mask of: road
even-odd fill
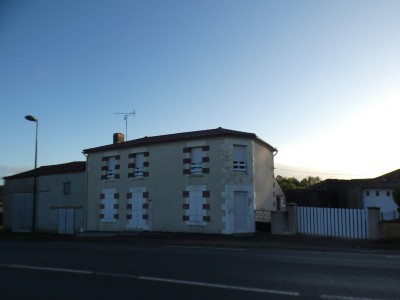
[[[305,251],[270,249],[208,247],[165,245],[137,245],[127,244],[19,241],[0,241],[0,299],[191,299],[337,299],[342,300],[375,299],[400,299],[400,255]]]

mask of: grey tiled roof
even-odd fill
[[[196,131],[186,132],[155,136],[145,137],[120,143],[111,144],[107,145],[83,150],[84,153],[91,153],[104,151],[125,148],[142,146],[162,143],[166,143],[179,141],[201,139],[207,138],[224,137],[238,137],[242,138],[253,139],[268,147],[272,151],[277,151],[277,149],[272,146],[261,139],[255,134],[246,132],[232,130],[226,129],[219,127],[220,128],[213,129]]]
[[[54,165],[42,166],[38,168],[37,169],[37,176],[42,176],[58,174],[85,172],[86,170],[86,162],[84,161],[77,161],[73,162]],[[3,178],[6,179],[28,178],[34,176],[34,169],[6,177]]]
[[[385,181],[399,181],[400,183],[400,169],[397,169],[397,170],[390,172],[375,178],[375,179]]]

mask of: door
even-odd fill
[[[237,233],[244,233],[249,231],[248,226],[248,193],[246,192],[234,192],[234,232]]]
[[[74,209],[72,208],[59,208],[58,211],[58,217],[59,215],[58,222],[58,234],[73,234],[74,224]]]
[[[19,194],[13,196],[13,203],[12,201],[13,206],[12,211],[13,211],[12,230],[18,232],[28,232],[32,230],[33,204],[33,194]]]

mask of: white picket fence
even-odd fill
[[[315,235],[335,237],[359,239],[368,239],[368,226],[367,211],[363,209],[326,208],[316,207],[297,207],[297,232],[300,234],[311,235]]]

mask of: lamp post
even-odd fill
[[[36,130],[35,149],[35,156],[34,173],[33,192],[33,203],[32,222],[32,233],[35,233],[36,223],[36,204],[37,200],[36,196],[37,192],[37,158],[38,138],[38,119],[31,115],[28,115],[24,117],[26,120],[37,123],[36,124]]]

